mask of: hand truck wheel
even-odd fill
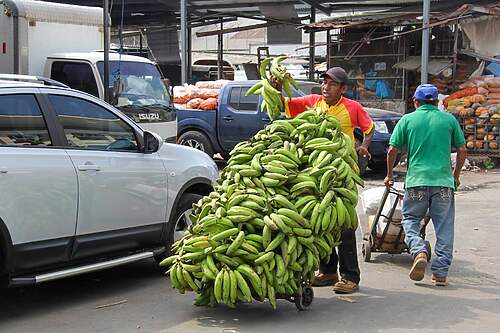
[[[311,304],[313,300],[314,296],[313,288],[309,286],[306,286],[302,288],[302,293],[295,297],[295,304],[297,308],[299,311],[303,311],[307,309]]]
[[[362,251],[363,257],[365,262],[370,262],[371,258],[371,249],[372,245],[370,240],[368,239],[369,240],[364,239],[362,245]]]

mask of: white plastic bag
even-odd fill
[[[375,215],[381,203],[386,187],[383,186],[374,188],[364,191],[361,195],[361,201],[366,215]],[[385,202],[382,211],[382,215],[389,216],[391,210],[396,200],[398,200],[395,210],[392,217],[392,220],[397,223],[402,220],[402,201],[398,199],[398,195],[390,193]],[[388,221],[387,218],[380,216],[377,227],[377,234],[381,234],[385,228]],[[399,232],[399,228],[391,224],[388,230],[388,235],[397,235]],[[395,182],[393,187],[398,190],[404,190],[404,182]]]
[[[365,191],[361,195],[361,201],[364,211],[366,215],[375,215],[377,211],[384,192],[386,187],[374,187],[376,188],[369,189]]]

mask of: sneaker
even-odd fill
[[[435,276],[433,273],[431,280],[433,285],[436,286],[448,286],[447,277],[441,277]]]
[[[415,257],[414,262],[409,274],[410,279],[414,281],[420,281],[424,278],[426,266],[427,266],[427,255],[425,252],[421,252]]]
[[[328,274],[323,273],[319,272],[316,272],[315,277],[312,283],[312,286],[331,286],[335,285],[338,281],[338,276],[336,273]]]
[[[341,280],[334,285],[333,291],[337,294],[348,294],[353,293],[359,290],[359,285],[354,282],[342,278]]]

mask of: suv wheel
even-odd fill
[[[181,238],[186,230],[192,223],[189,217],[191,213],[193,204],[199,201],[202,197],[201,195],[190,193],[185,193],[180,199],[173,213],[172,221],[174,221],[173,225],[170,227],[166,245],[167,251],[161,255],[156,258],[159,263],[162,260],[170,254],[170,248],[173,243]]]
[[[189,131],[182,134],[179,139],[179,144],[188,146],[202,151],[206,153],[212,158],[214,154],[213,148],[209,139],[206,135],[200,132],[196,131]]]

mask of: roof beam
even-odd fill
[[[196,35],[198,37],[205,37],[209,36],[220,35],[228,33],[238,32],[242,31],[251,30],[262,28],[266,28],[274,25],[278,25],[278,23],[270,22],[266,23],[252,25],[239,27],[223,29],[219,30],[215,30],[203,32],[197,32]]]
[[[315,0],[301,0],[301,2],[305,3],[311,6],[312,7],[317,9],[328,15],[332,14],[331,13],[331,10],[329,6],[328,7],[320,3],[319,1]]]
[[[214,9],[218,9],[222,10],[231,8],[256,7],[268,5],[277,5],[277,1],[255,2],[250,1],[243,3],[235,3],[207,4],[205,5],[201,4],[193,5],[195,4],[190,5],[190,8],[194,8],[200,10],[204,9],[207,10]],[[279,4],[282,5],[296,4],[298,1],[280,1]]]
[[[251,15],[247,13],[241,12],[231,12],[227,13],[218,11],[208,11],[208,13],[212,13],[222,15],[229,15],[227,14],[233,15],[237,17],[239,17],[262,21],[279,23],[284,24],[296,26],[300,26],[301,25],[300,21],[304,20],[309,19],[309,16],[304,17],[299,17],[299,20],[287,20],[278,18],[270,17],[259,16],[255,15]]]

